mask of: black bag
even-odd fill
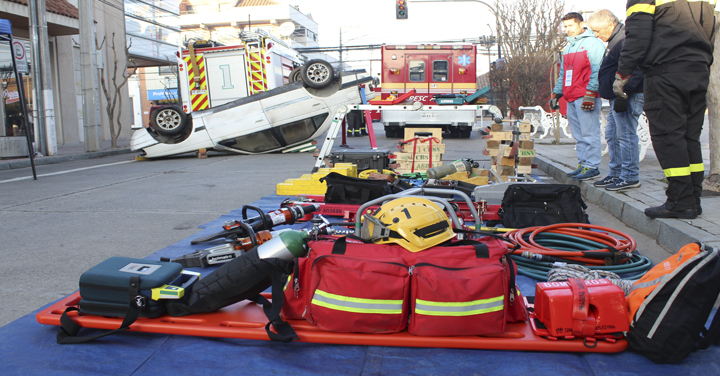
[[[714,309],[714,305],[720,294],[720,259],[717,249],[700,245],[701,252],[660,282],[648,296],[633,317],[627,337],[630,349],[643,355],[657,363],[674,363],[683,360],[693,351],[707,349],[711,344],[720,345],[720,315],[716,312],[709,329],[705,326]]]
[[[165,300],[153,300],[153,290],[166,285],[180,286],[184,290],[197,280],[197,274],[184,274],[182,265],[170,262],[122,257],[111,257],[85,272],[81,275],[79,283],[80,300],[77,307],[68,307],[61,317],[61,326],[57,335],[57,342],[61,344],[86,342],[121,331],[127,330],[138,317],[157,317],[166,312]],[[72,311],[78,311],[83,314],[124,317],[120,328],[94,336],[84,337],[77,336],[81,327],[67,315]]]
[[[213,272],[194,284],[186,300],[168,303],[166,308],[171,316],[184,316],[197,313],[211,312],[243,300],[247,299],[263,306],[263,310],[269,321],[265,328],[270,339],[274,341],[290,342],[298,338],[291,326],[280,318],[280,313],[284,300],[284,293],[283,289],[288,277],[293,271],[294,260],[286,260],[277,258],[259,259],[256,246],[240,257],[235,258],[221,266]],[[272,303],[259,294],[268,288],[272,286]],[[270,331],[270,324],[275,328],[277,333]]]
[[[326,181],[327,189],[325,196],[325,203],[336,203],[361,205],[369,201],[392,193],[389,182],[385,180],[376,180],[356,178],[345,176],[335,172],[331,172],[326,176],[320,179],[320,182]]]
[[[584,211],[588,208],[581,196],[580,188],[576,185],[554,184],[511,184],[505,191],[498,214],[504,227],[509,228],[522,228],[536,226],[543,226],[558,223],[589,223],[588,216]]]

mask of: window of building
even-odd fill
[[[444,82],[448,81],[448,65],[449,65],[448,61],[442,60],[433,61],[433,81],[438,82]]]
[[[158,67],[158,74],[161,75],[174,75],[175,73],[174,68],[169,66],[162,66]]]
[[[409,75],[409,82],[425,82],[425,60],[411,60],[408,65]]]

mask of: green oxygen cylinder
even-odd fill
[[[270,240],[257,247],[258,255],[260,259],[274,258],[278,258],[290,260],[294,258],[303,256],[308,252],[304,241],[311,236],[306,231],[287,231],[281,233]]]
[[[448,175],[458,172],[467,172],[471,171],[472,167],[471,163],[468,161],[461,160],[457,160],[447,165],[429,168],[426,172],[427,179],[439,179]]]

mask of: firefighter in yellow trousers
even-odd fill
[[[644,110],[648,119],[653,147],[668,181],[666,192],[667,200],[662,206],[646,208],[645,213],[650,218],[679,218],[692,219],[702,213],[700,201],[704,171],[700,139],[706,106],[706,95],[709,82],[709,68],[713,61],[713,49],[715,25],[714,9],[716,0],[627,0],[626,36],[613,89],[619,98],[626,98],[623,88],[638,65],[645,75],[644,92]]]

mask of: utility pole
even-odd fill
[[[79,0],[80,36],[80,41],[83,103],[83,119],[85,150],[87,152],[92,152],[99,151],[99,126],[98,111],[99,99],[97,70],[95,56],[95,33],[93,27],[93,21],[94,21],[92,0]]]
[[[31,46],[33,61],[31,72],[33,90],[34,94],[33,107],[33,114],[30,115],[33,119],[33,127],[36,131],[37,143],[37,151],[43,155],[47,155],[47,150],[45,132],[45,128],[43,123],[44,119],[40,116],[43,104],[42,94],[40,90],[41,74],[43,70],[41,54],[39,43],[39,36],[37,10],[37,0],[28,0],[28,17],[30,26]],[[28,128],[31,126],[28,123]]]
[[[46,155],[50,156],[57,155],[57,140],[53,93],[52,80],[52,72],[50,60],[50,55],[46,14],[46,1],[43,0],[38,2],[38,6],[36,7],[38,24],[40,53],[39,57],[42,61],[42,65],[43,69],[39,72],[41,76],[39,91],[41,95],[38,99],[42,98],[42,113],[38,111],[38,118],[43,118],[42,124],[44,125],[46,137]]]

